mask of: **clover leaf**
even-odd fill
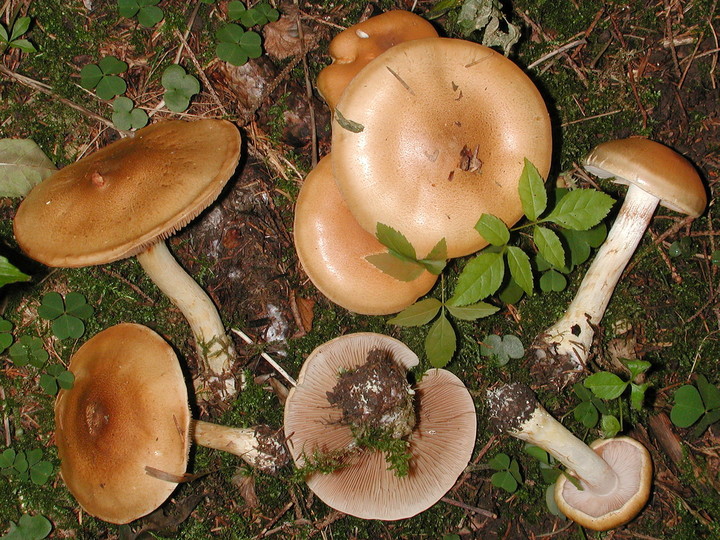
[[[71,389],[74,383],[74,377],[73,373],[67,370],[62,365],[54,364],[47,366],[45,373],[41,374],[39,381],[41,387],[48,395],[56,395],[60,388],[67,390]]]
[[[125,81],[117,75],[124,72],[128,69],[128,64],[112,56],[106,56],[99,61],[98,64],[89,64],[84,66],[80,72],[80,86],[89,90],[95,90],[96,94],[102,99],[108,100],[125,92],[127,88]]]
[[[517,489],[522,480],[517,460],[510,458],[507,454],[499,453],[490,460],[488,464],[491,468],[498,471],[491,476],[491,481],[494,486],[502,489],[509,493],[514,493]]]
[[[139,23],[148,28],[152,27],[164,18],[164,12],[156,6],[160,0],[118,0],[118,10],[121,16],[128,18],[132,18],[136,16]]]
[[[42,459],[43,454],[41,449],[32,449],[34,450],[16,452],[12,447],[4,451],[0,456],[0,469],[4,475],[16,477],[22,481],[31,481],[37,485],[44,485],[54,472],[53,464]]]
[[[164,72],[161,81],[163,87],[165,88],[164,99],[166,105],[172,112],[183,112],[189,107],[189,103],[193,96],[200,92],[200,85],[198,80],[193,76],[187,73],[183,67],[177,64],[171,64]]]
[[[41,540],[47,537],[52,530],[52,524],[47,518],[39,514],[34,516],[27,514],[23,514],[20,518],[17,524],[11,521],[8,533],[0,537],[0,540]]]
[[[0,317],[0,352],[2,352],[12,345],[13,341],[13,337],[11,333],[13,326],[13,324],[5,319]]]
[[[44,348],[42,340],[37,337],[26,335],[22,335],[19,340],[10,347],[9,352],[11,358],[14,364],[20,368],[29,364],[40,369],[43,366],[49,357],[48,353]]]
[[[243,26],[248,28],[257,25],[263,25],[278,20],[280,13],[266,2],[262,2],[257,4],[250,9],[246,9],[245,5],[240,0],[234,0],[228,3],[228,15],[231,20],[239,20]]]
[[[218,41],[216,52],[217,57],[224,61],[236,66],[242,66],[251,58],[259,58],[262,54],[262,40],[260,34],[253,31],[246,31],[240,25],[233,23],[228,23],[219,29],[216,33],[216,37]]]
[[[112,120],[116,127],[122,130],[139,129],[148,124],[148,116],[146,112],[141,109],[135,108],[131,99],[124,96],[118,96],[113,102],[113,109]]]
[[[498,365],[502,366],[508,363],[511,358],[516,359],[521,358],[524,354],[524,348],[518,336],[510,335],[501,336],[497,335],[489,335],[483,341],[480,348],[480,353],[484,356],[494,358]]]
[[[38,315],[43,318],[52,321],[52,332],[58,339],[79,338],[83,335],[85,328],[83,321],[88,319],[94,314],[94,309],[88,303],[82,294],[75,292],[68,293],[64,299],[59,293],[52,291],[43,296],[41,304],[38,309]]]

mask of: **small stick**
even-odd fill
[[[5,446],[10,447],[12,443],[10,432],[10,425],[9,418],[7,413],[3,413],[3,423],[5,435]],[[0,398],[4,401],[6,397],[5,394],[4,388],[0,386]]]
[[[532,69],[542,63],[557,55],[562,53],[568,50],[587,43],[586,39],[582,38],[584,39],[579,39],[566,44],[546,54],[535,61],[528,65],[528,69]]]
[[[497,518],[496,514],[488,510],[473,506],[468,505],[459,501],[457,501],[446,496],[445,496],[440,499],[444,502],[471,512],[480,514],[493,519]]]
[[[263,358],[277,371],[294,387],[297,383],[277,362],[265,352],[261,352],[260,355]],[[237,335],[242,339],[248,344],[254,344],[251,338],[241,331],[234,328],[230,330]]]

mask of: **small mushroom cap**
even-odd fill
[[[367,450],[346,459],[344,466],[327,475],[316,471],[307,478],[308,487],[324,502],[337,510],[365,519],[397,520],[413,516],[432,506],[450,489],[469,462],[475,442],[476,428],[476,415],[472,398],[462,382],[448,370],[434,369],[427,372],[414,388],[418,414],[417,423],[409,438],[410,470],[406,477],[398,477],[388,466],[383,452]],[[374,348],[390,349],[395,360],[406,368],[417,364],[417,357],[404,344],[390,337],[369,333],[344,335],[318,347],[305,361],[295,388],[291,390],[286,402],[284,429],[290,450],[297,465],[304,466],[307,456],[345,449],[354,442],[349,426],[340,424],[341,411],[328,403],[327,392],[333,389],[340,371],[356,368],[366,360],[368,352]]]
[[[225,120],[205,119],[192,122],[179,120],[163,121],[138,130],[133,137],[121,139],[65,167],[35,186],[19,206],[14,222],[15,236],[22,250],[31,257],[49,266],[76,267],[107,263],[137,254],[157,241],[168,237],[195,217],[215,199],[234,172],[239,160],[241,140],[239,132],[233,124]]]
[[[584,527],[599,531],[607,530],[620,526],[634,518],[645,505],[649,497],[652,478],[652,462],[649,452],[640,442],[628,437],[619,437],[611,439],[601,439],[590,444],[591,448],[605,460],[618,475],[619,483],[616,490],[604,496],[595,495],[589,490],[578,490],[573,483],[568,481],[566,475],[560,475],[555,488],[555,499],[559,509],[569,518]]]
[[[403,42],[389,49],[367,64],[348,85],[338,103],[332,125],[333,171],[340,190],[351,211],[363,228],[372,234],[378,222],[400,231],[423,257],[444,237],[449,257],[464,256],[480,249],[488,243],[473,227],[483,213],[493,214],[511,226],[523,215],[518,189],[525,158],[532,162],[544,178],[549,171],[552,147],[550,119],[542,96],[527,75],[509,59],[489,48],[469,41],[446,38],[426,38]]]
[[[439,36],[432,24],[418,15],[408,11],[394,10],[380,14],[348,28],[334,37],[329,46],[329,53],[334,62],[318,73],[317,89],[330,107],[334,109],[343,91],[351,79],[370,61],[386,50],[402,42],[415,39]]]
[[[425,271],[415,280],[408,282],[400,281],[385,273],[366,260],[366,256],[388,251],[372,234],[360,227],[342,198],[333,178],[330,155],[321,159],[317,166],[308,174],[301,188],[295,208],[294,239],[298,257],[305,271],[315,286],[331,301],[351,311],[367,315],[378,315],[395,313],[414,303],[418,298],[429,291],[437,280],[437,276]]]
[[[595,147],[584,159],[583,166],[589,172],[601,178],[615,177],[615,182],[622,184],[634,184],[659,199],[662,206],[696,218],[704,212],[707,202],[707,195],[701,179],[693,165],[681,155],[663,144],[641,137],[631,137],[625,139],[615,140],[602,143]]]
[[[146,468],[156,469],[172,478],[185,474],[190,441],[189,432],[191,420],[185,383],[178,360],[171,346],[155,332],[141,325],[124,323],[109,328],[99,333],[82,345],[72,357],[69,368],[75,377],[73,389],[59,391],[55,407],[55,439],[61,464],[61,475],[68,488],[86,512],[110,523],[127,523],[143,516],[159,507],[173,492],[177,484],[172,481],[151,476]]]

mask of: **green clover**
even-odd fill
[[[13,327],[12,323],[0,317],[0,352],[2,352],[12,345],[13,341],[13,337],[11,333]]]
[[[11,358],[14,364],[20,368],[29,364],[40,369],[43,366],[49,357],[48,352],[44,349],[44,345],[41,339],[37,337],[26,335],[22,335],[19,340],[10,347],[9,352]]]
[[[100,60],[98,64],[89,64],[83,67],[80,72],[80,86],[89,90],[95,90],[96,94],[102,99],[108,100],[125,92],[127,88],[125,81],[117,74],[125,72],[128,68],[128,64],[112,56],[106,56]]]
[[[88,319],[93,315],[94,309],[89,305],[82,294],[75,292],[68,293],[64,299],[58,292],[50,292],[43,296],[41,305],[38,309],[38,315],[43,318],[52,321],[52,332],[59,339],[73,338],[77,339],[83,335],[85,328],[83,321]]]
[[[219,40],[216,48],[216,54],[218,58],[236,66],[242,66],[251,58],[257,58],[262,55],[261,36],[256,32],[244,30],[239,24],[229,23],[219,29],[216,33],[216,38]]]
[[[52,463],[42,459],[43,454],[41,449],[34,449],[27,452],[23,451],[17,452],[12,448],[8,448],[0,456],[0,469],[4,475],[17,477],[21,481],[31,481],[37,485],[42,485],[46,483],[55,470]]]
[[[263,25],[278,20],[279,16],[279,12],[267,3],[263,2],[257,4],[248,10],[240,0],[234,0],[228,3],[228,15],[231,20],[239,20],[244,27],[249,28],[256,25]]]
[[[34,516],[27,514],[23,514],[20,518],[17,524],[11,521],[10,522],[9,530],[7,534],[1,537],[4,540],[41,540],[47,537],[52,530],[52,524],[47,518],[39,514]]]
[[[65,369],[64,366],[57,364],[47,366],[46,373],[41,374],[39,382],[42,389],[48,394],[55,396],[60,388],[67,390],[72,388],[74,381],[74,377],[73,373]]]
[[[132,18],[136,16],[139,23],[143,26],[149,28],[153,27],[164,18],[164,12],[156,6],[160,0],[118,0],[118,10],[121,16],[128,18]]]
[[[515,359],[522,358],[524,354],[524,349],[521,341],[517,336],[511,335],[500,336],[498,335],[489,335],[483,341],[480,348],[480,353],[484,356],[495,359],[498,365],[502,366],[508,363],[511,358]]]
[[[167,107],[174,112],[183,112],[189,107],[189,103],[192,97],[201,91],[199,82],[194,76],[187,74],[184,68],[177,64],[171,64],[164,72],[161,81],[162,85],[165,89],[164,100]]]
[[[139,129],[148,124],[148,116],[146,112],[141,109],[135,108],[131,99],[124,96],[118,96],[113,102],[113,109],[112,120],[116,127],[122,130]]]

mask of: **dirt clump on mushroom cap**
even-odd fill
[[[327,392],[327,397],[330,404],[341,409],[343,414],[340,421],[349,425],[356,439],[364,439],[370,436],[379,435],[383,437],[399,439],[410,434],[416,422],[416,416],[414,402],[414,392],[411,388],[403,368],[393,360],[391,351],[374,349],[368,353],[367,362],[354,370],[346,371],[339,375],[337,383],[331,392]]]

